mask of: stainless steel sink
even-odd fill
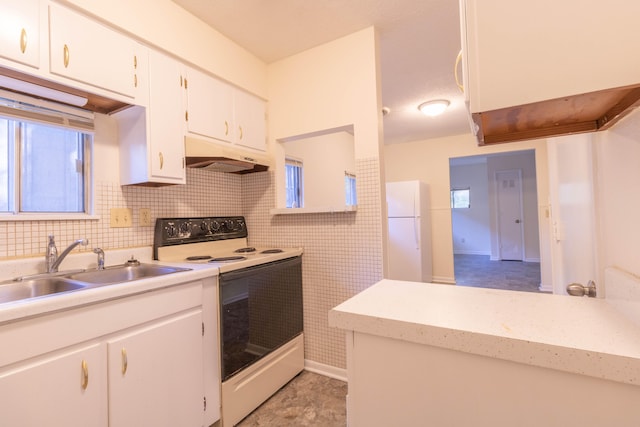
[[[190,270],[186,268],[173,267],[150,264],[141,264],[139,265],[129,266],[129,265],[109,267],[103,270],[95,270],[78,273],[67,276],[70,279],[91,284],[113,284],[160,276],[177,272]]]
[[[20,278],[10,281],[0,282],[0,304],[10,302],[40,297],[49,296],[85,289],[89,289],[114,284],[161,276],[173,273],[191,270],[187,268],[174,267],[151,264],[127,264],[120,266],[113,266],[102,270],[78,271],[66,273],[42,274]]]
[[[61,277],[47,277],[36,279],[7,282],[0,285],[0,303],[15,301],[74,291],[86,288],[86,285],[72,282]]]

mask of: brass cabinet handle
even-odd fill
[[[228,121],[227,123],[226,119],[224,123],[225,127],[225,136],[228,135],[229,131]]]
[[[138,81],[137,76],[138,75],[134,74],[134,87],[138,88],[137,87],[138,85]]]
[[[188,110],[186,110],[185,113],[185,121],[189,122],[188,121],[189,119],[188,114]]]
[[[180,79],[180,85],[182,88],[184,84],[183,83],[183,77],[181,74]]]
[[[89,376],[88,365],[86,361],[87,360],[83,360],[81,365],[82,371],[81,386],[83,390],[86,390],[88,386],[89,380]]]
[[[160,169],[164,168],[163,167],[163,165],[164,161],[162,152],[159,153]]]
[[[239,139],[242,140],[243,138],[243,131],[242,126],[239,126]]]
[[[137,67],[137,57],[138,56],[134,55],[134,69],[138,68]]]
[[[122,366],[121,371],[122,369],[122,374],[125,375],[127,371],[128,365],[128,361],[127,352],[126,348],[122,348],[121,352],[122,358]]]
[[[464,92],[464,87],[462,83],[460,83],[458,72],[459,65],[461,61],[462,57],[462,50],[460,50],[457,56],[454,67],[454,75],[456,83],[459,89],[463,92]]]
[[[22,27],[20,38],[20,49],[23,54],[25,53],[27,46],[28,39],[27,38],[27,33],[25,29],[23,28]]]
[[[70,56],[70,54],[68,46],[65,43],[63,50],[63,59],[64,67],[67,68],[69,64]]]

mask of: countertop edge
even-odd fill
[[[329,311],[328,318],[329,326],[347,330],[447,349],[529,365],[619,382],[640,387],[640,358],[630,357],[626,355],[605,352],[532,341],[471,331],[411,322],[343,310],[339,306]]]

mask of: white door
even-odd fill
[[[551,248],[553,292],[557,294],[566,294],[566,286],[571,283],[578,283],[586,285],[589,280],[595,280],[597,285],[597,251],[595,201],[593,185],[594,175],[591,133],[549,139],[547,147],[549,159],[550,219],[552,241]]]
[[[422,281],[422,265],[420,245],[420,223],[414,218],[389,218],[388,223],[388,278],[396,280],[417,281]]]
[[[496,177],[498,213],[498,225],[500,256],[500,260],[523,260],[523,227],[521,174],[520,170],[496,171]]]

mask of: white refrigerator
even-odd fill
[[[425,282],[432,282],[432,254],[430,217],[428,185],[419,181],[386,182],[386,196],[388,220],[388,253],[387,278],[398,280]]]

